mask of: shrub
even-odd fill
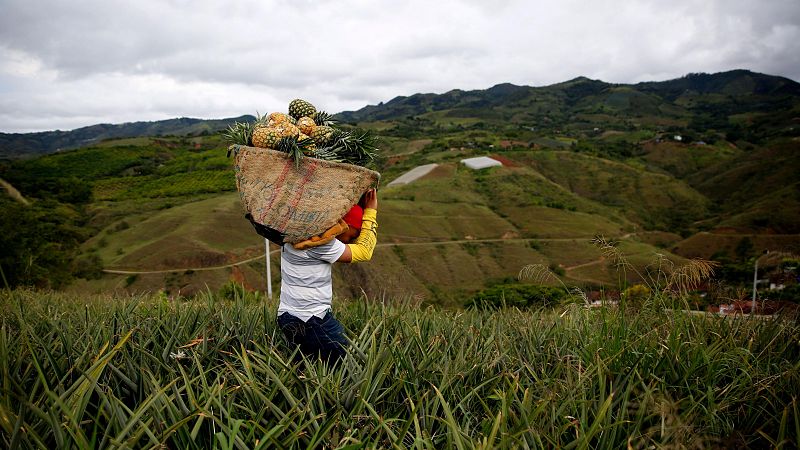
[[[622,294],[622,298],[627,301],[635,304],[639,304],[643,302],[651,296],[651,289],[646,286],[642,284],[636,284],[624,290]]]
[[[128,276],[127,276],[125,280],[125,286],[126,288],[130,286],[136,281],[138,280],[138,274],[133,274]]]
[[[536,285],[522,284],[504,284],[490,287],[479,292],[471,299],[466,304],[467,307],[502,307],[507,306],[523,308],[549,306],[553,306],[561,302],[567,298],[567,292],[560,288]]]
[[[103,264],[101,259],[95,252],[90,254],[76,259],[73,265],[73,276],[90,280],[93,279],[98,279],[102,277]]]
[[[559,276],[565,276],[566,272],[564,268],[556,263],[552,263],[549,265],[549,269],[554,273]]]

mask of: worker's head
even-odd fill
[[[354,205],[346,214],[343,219],[347,224],[348,226],[347,230],[337,236],[337,239],[346,244],[358,237],[362,226],[363,210],[359,205]]]

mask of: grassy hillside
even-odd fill
[[[606,206],[572,193],[530,168],[522,165],[483,172],[465,170],[454,163],[444,162],[441,169],[410,185],[381,190],[380,245],[371,264],[360,267],[337,269],[337,293],[356,296],[363,289],[370,293],[421,297],[437,303],[457,304],[459,299],[495,282],[514,277],[525,264],[540,263],[568,268],[600,259],[600,254],[588,242],[596,233],[615,238],[634,230],[634,225]],[[87,208],[98,232],[82,246],[85,257],[97,258],[104,269],[126,273],[106,274],[97,280],[77,282],[70,290],[96,293],[106,289],[132,291],[164,289],[169,292],[188,294],[217,288],[232,278],[252,288],[264,289],[263,241],[245,220],[236,193],[181,196],[171,174],[174,168],[195,164],[195,169],[182,174],[200,192],[217,189],[208,173],[216,173],[232,182],[231,168],[214,171],[196,167],[202,162],[216,160],[223,151],[209,142],[191,144],[189,149],[168,146],[163,161],[150,173],[140,174],[130,169],[140,166],[129,141],[44,158],[41,167],[33,167],[34,161],[28,161],[22,166],[43,174],[62,166],[72,175],[80,174],[78,161],[93,160],[105,161],[103,151],[121,159],[110,170],[93,172],[95,201]],[[565,273],[565,279],[574,284],[617,283],[616,275],[600,271]],[[131,196],[143,180],[162,180],[154,185],[176,193],[170,197]],[[143,154],[157,155],[162,147],[141,141]],[[277,256],[273,256],[275,289],[279,280]],[[111,182],[120,188],[115,192],[108,190]],[[659,250],[649,247],[650,256]]]
[[[745,229],[768,228],[771,232],[786,233],[800,233],[798,210],[800,175],[800,153],[798,153],[798,140],[779,140],[767,146],[750,151],[736,158],[721,162],[717,165],[709,167],[688,178],[689,182],[719,204],[720,209],[725,213],[727,224]],[[731,220],[731,216],[745,216],[744,220]]]
[[[109,269],[154,270],[224,264],[237,261],[252,247],[259,249],[260,237],[254,234],[252,227],[243,217],[243,212],[236,193],[232,193],[153,212],[127,216],[121,221],[112,224],[85,244],[86,248],[98,248],[97,252]]]
[[[594,200],[605,205],[619,208],[625,216],[648,229],[679,229],[708,215],[709,200],[682,181],[670,176],[651,172],[620,162],[569,152],[548,152],[540,151],[516,156],[516,160],[521,160],[532,166],[556,183],[582,197]]]
[[[375,295],[415,296],[437,303],[459,305],[462,298],[497,281],[515,277],[524,265],[536,263],[568,267],[592,261],[600,262],[601,253],[588,242],[597,231],[606,231],[608,236],[620,236],[620,226],[588,214],[545,207],[517,208],[514,223],[480,203],[394,200],[395,189],[387,189],[380,203],[380,240],[371,264],[336,268],[336,291],[341,296],[357,296],[362,290]],[[78,292],[99,292],[105,289],[132,291],[165,289],[173,295],[179,291],[185,295],[217,287],[236,277],[250,287],[264,289],[265,264],[263,260],[264,242],[244,219],[237,194],[225,194],[157,211],[131,215],[111,224],[83,245],[85,253],[98,255],[106,269],[128,273],[106,274],[99,280],[76,283],[71,290]],[[564,279],[573,284],[617,283],[616,275],[591,273],[588,278],[567,272]],[[279,287],[278,255],[273,255],[275,290]],[[414,185],[418,192],[436,189],[436,184],[427,187],[424,181]],[[650,257],[658,251],[655,247],[647,246]]]

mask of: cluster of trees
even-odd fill
[[[84,227],[86,216],[83,206],[91,200],[91,185],[79,178],[37,178],[21,172],[12,173],[1,171],[5,175],[13,175],[9,180],[30,201],[27,205],[6,195],[0,195],[0,269],[3,287],[32,286],[43,288],[59,288],[70,282],[76,273],[85,271],[75,261],[80,245],[89,235],[89,230]]]
[[[495,285],[481,291],[474,295],[466,304],[467,307],[489,308],[510,307],[516,307],[520,308],[553,306],[563,301],[567,298],[567,292],[560,288],[537,285],[513,283]]]

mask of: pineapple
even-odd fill
[[[296,122],[295,119],[286,114],[278,112],[273,112],[267,116],[267,124],[271,126],[276,126],[282,123],[288,123],[293,124]]]
[[[296,138],[300,133],[300,131],[298,127],[288,122],[284,122],[277,125],[272,126],[280,135],[280,137],[292,137]]]
[[[297,120],[297,126],[304,135],[310,136],[316,126],[314,120],[310,117],[303,117]]]
[[[316,126],[309,136],[313,139],[317,146],[321,147],[326,145],[330,140],[334,132],[334,128],[327,126]]]
[[[299,119],[303,117],[312,117],[317,111],[315,107],[310,103],[304,100],[300,99],[295,99],[290,102],[289,107],[289,115],[295,119]]]
[[[276,128],[263,125],[258,125],[253,129],[252,136],[252,145],[261,148],[268,148],[275,149],[282,136]]]

